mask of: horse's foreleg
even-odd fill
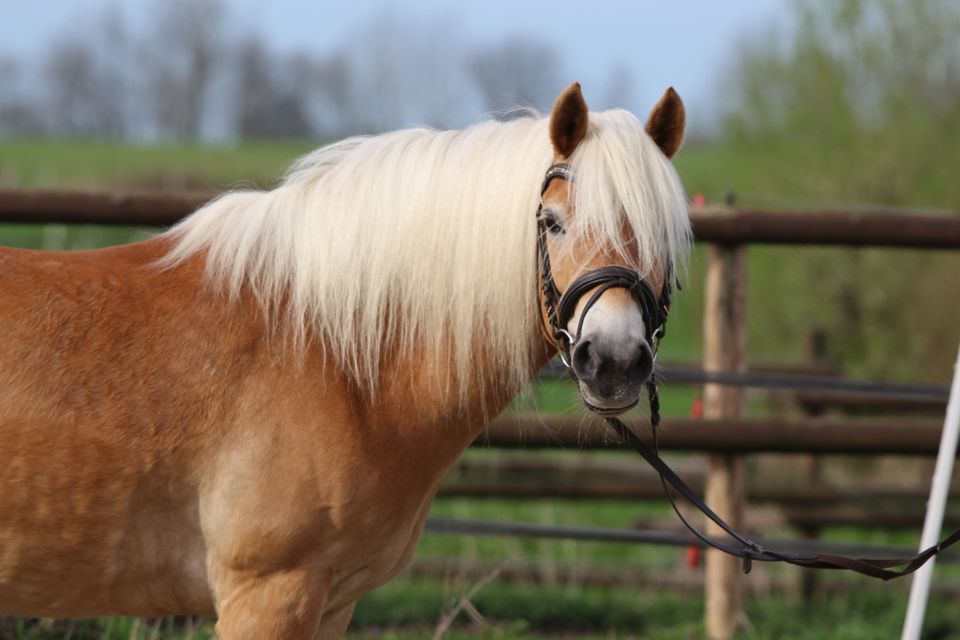
[[[222,640],[261,640],[267,638],[311,639],[315,637],[321,628],[321,617],[329,586],[322,573],[313,569],[297,567],[263,574],[251,571],[228,571],[219,576],[216,584],[218,620],[216,627],[218,637]]]

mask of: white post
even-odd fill
[[[921,550],[936,544],[939,540],[945,511],[960,431],[960,350],[958,350],[949,400],[929,498],[920,547]],[[911,590],[907,612],[902,632],[901,640],[918,640],[921,632],[934,565],[936,558],[934,557],[916,571],[912,579]]]

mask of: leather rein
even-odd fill
[[[766,548],[737,531],[706,505],[660,457],[657,442],[657,428],[660,422],[658,390],[654,372],[646,384],[649,396],[653,446],[648,445],[617,417],[604,417],[605,422],[631,448],[641,455],[658,473],[671,506],[686,528],[705,545],[741,559],[744,573],[750,573],[753,561],[782,562],[809,568],[846,569],[885,581],[911,574],[941,551],[960,541],[960,528],[934,545],[909,558],[879,559],[855,558],[839,555],[784,552]],[[541,328],[552,343],[558,348],[561,359],[573,378],[577,377],[571,365],[571,353],[581,336],[584,319],[591,308],[606,291],[612,288],[627,288],[642,310],[647,340],[656,355],[660,340],[664,335],[670,304],[672,272],[668,269],[660,295],[656,296],[650,283],[636,271],[619,265],[607,265],[588,271],[577,278],[561,293],[553,278],[546,235],[566,232],[545,214],[542,197],[553,179],[574,182],[573,169],[566,163],[557,163],[549,166],[542,184],[540,204],[536,212],[538,284],[541,296]],[[701,532],[683,516],[675,502],[668,485],[681,495],[730,537],[730,542],[719,541]],[[594,290],[583,307],[575,335],[566,330],[581,297]]]

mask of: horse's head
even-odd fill
[[[608,211],[599,216],[594,212],[577,211],[581,207],[624,209],[637,200],[622,192],[680,188],[671,169],[649,167],[666,164],[682,143],[685,109],[673,88],[668,89],[649,116],[644,131],[660,150],[638,148],[650,142],[638,139],[636,152],[626,149],[623,156],[605,159],[612,175],[599,176],[596,170],[584,178],[590,183],[582,186],[577,151],[591,132],[588,109],[577,83],[560,95],[551,114],[549,131],[555,158],[544,179],[538,219],[539,288],[545,329],[576,377],[583,400],[595,412],[614,415],[634,407],[653,372],[656,344],[663,333],[673,276],[672,256],[660,249],[661,256],[641,256],[644,247],[670,247],[669,229],[646,224],[650,212]],[[639,241],[642,233],[664,234],[662,241]],[[578,196],[580,188],[593,193],[588,201]],[[656,197],[640,196],[644,202],[659,202]],[[651,153],[663,156],[651,159]]]

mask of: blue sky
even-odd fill
[[[259,32],[278,50],[304,50],[322,53],[336,49],[386,11],[412,23],[423,22],[450,25],[451,35],[477,43],[495,42],[510,37],[531,37],[554,45],[561,53],[561,67],[566,81],[580,80],[588,100],[602,100],[609,86],[611,68],[618,67],[630,74],[634,104],[621,105],[639,112],[648,109],[668,85],[674,85],[684,98],[693,122],[710,120],[721,72],[730,62],[738,40],[780,19],[789,0],[661,1],[617,1],[567,2],[486,0],[478,2],[344,0],[307,2],[291,0],[227,0],[234,28],[244,32]],[[108,0],[45,0],[41,2],[8,2],[0,28],[0,52],[35,56],[54,35],[83,26],[85,16],[92,15],[108,4]],[[147,20],[157,0],[127,0],[118,4],[136,21]]]

